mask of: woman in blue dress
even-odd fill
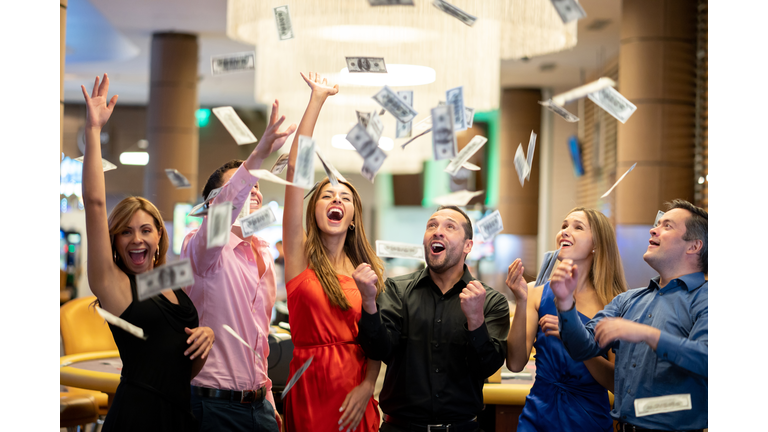
[[[576,362],[568,354],[559,338],[557,311],[549,281],[544,285],[535,287],[524,280],[522,262],[518,258],[510,265],[506,282],[516,298],[515,313],[508,337],[507,367],[513,371],[521,371],[528,362],[532,347],[536,348],[536,377],[519,420],[518,431],[610,431],[613,424],[607,390],[613,391],[614,377],[614,355],[609,351],[609,358],[597,357],[584,362]],[[576,207],[565,218],[556,239],[560,252],[557,260],[572,260],[575,267],[579,269],[575,293],[576,307],[583,322],[587,322],[617,295],[626,291],[627,287],[614,231],[607,218],[597,210]]]

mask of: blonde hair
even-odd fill
[[[593,244],[595,251],[588,277],[594,288],[601,303],[605,306],[617,295],[627,291],[628,287],[624,274],[623,267],[614,230],[606,216],[597,210],[582,207],[578,207],[571,210],[568,214],[580,211],[586,214],[592,234]]]
[[[328,177],[319,183],[308,204],[306,212],[306,225],[307,237],[305,245],[305,253],[310,267],[316,274],[331,305],[336,306],[345,311],[352,307],[343,292],[336,272],[328,257],[315,216],[315,207],[323,189],[329,182]],[[350,183],[339,182],[351,190],[353,198],[354,214],[353,219],[354,229],[347,230],[343,251],[355,268],[363,263],[368,263],[377,275],[377,297],[383,290],[383,264],[367,240],[363,226],[362,203],[358,193]]]
[[[108,219],[108,223],[113,259],[118,267],[127,274],[131,272],[126,268],[115,247],[115,237],[127,228],[130,220],[137,211],[142,210],[154,218],[155,226],[160,236],[156,257],[153,257],[153,268],[165,263],[166,255],[169,243],[168,237],[165,231],[162,217],[158,209],[149,201],[141,197],[129,197],[124,199],[115,206]]]

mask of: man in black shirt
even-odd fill
[[[387,279],[384,292],[376,299],[376,275],[367,264],[361,264],[353,274],[363,301],[358,340],[369,358],[383,361],[388,365],[380,400],[385,416],[381,431],[436,431],[467,432],[480,430],[475,416],[483,409],[483,382],[503,365],[507,350],[506,340],[510,325],[509,308],[506,298],[498,292],[473,278],[464,262],[473,245],[471,222],[464,212],[455,206],[442,206],[429,219],[423,241],[428,268],[408,275]]]

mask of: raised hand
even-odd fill
[[[378,277],[368,263],[361,263],[355,270],[352,275],[353,280],[354,279],[362,298],[363,308],[370,314],[376,312],[376,298]]]
[[[508,274],[506,280],[506,284],[513,293],[517,301],[523,301],[527,300],[528,290],[527,284],[523,276],[524,268],[521,259],[517,258],[508,268]]]
[[[479,281],[474,280],[469,282],[459,295],[461,308],[467,319],[468,330],[473,331],[482,325],[484,321],[484,305],[486,294],[485,289]]]
[[[292,123],[287,129],[282,132],[278,131],[285,119],[285,116],[281,116],[278,120],[279,105],[279,101],[276,99],[272,105],[272,110],[269,123],[257,146],[254,151],[254,154],[261,159],[265,159],[273,152],[281,148],[284,144],[289,136],[295,132],[297,125]]]
[[[108,90],[109,88],[109,79],[106,72],[100,85],[99,82],[99,76],[96,77],[91,95],[89,96],[84,85],[81,85],[81,89],[85,98],[87,111],[85,128],[94,128],[101,129],[111,116],[113,109],[118,98],[118,95],[114,95],[107,105]]]
[[[319,74],[311,72],[309,72],[309,78],[302,73],[301,74],[302,77],[312,90],[312,96],[320,96],[325,97],[334,95],[339,92],[339,88],[338,84],[331,87],[327,82],[327,78],[323,78],[321,82]]]
[[[213,330],[209,327],[199,327],[192,329],[185,327],[185,332],[190,336],[187,340],[187,344],[193,344],[184,352],[184,356],[189,355],[191,360],[197,357],[206,358],[215,340],[215,336]]]
[[[573,294],[576,288],[579,270],[577,265],[574,265],[572,259],[566,259],[561,261],[554,271],[550,282],[550,286],[554,294],[558,301],[558,308],[561,310],[567,310],[571,309],[573,301]]]
[[[546,314],[539,321],[539,325],[546,336],[552,336],[556,337],[560,340],[559,327],[559,320],[556,315]]]

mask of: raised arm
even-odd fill
[[[515,312],[507,339],[507,353],[506,360],[507,368],[514,372],[521,372],[529,360],[538,325],[538,312],[535,307],[535,303],[529,294],[529,288],[533,289],[534,282],[527,284],[523,276],[524,268],[520,259],[516,259],[509,267],[506,283],[515,296]]]
[[[364,263],[359,265],[352,276],[355,281],[362,298],[362,303],[361,317],[358,324],[359,331],[357,340],[369,359],[378,360],[388,362],[398,345],[403,327],[404,315],[401,293],[398,292],[396,284],[390,279],[386,279],[384,291],[376,298],[376,286],[378,278],[369,265]]]
[[[283,246],[285,253],[285,276],[288,281],[299,275],[308,266],[308,261],[304,253],[304,244],[307,237],[302,225],[304,189],[287,185],[285,195],[285,204],[283,218]],[[302,78],[306,81],[311,90],[309,103],[301,120],[290,151],[287,172],[287,179],[291,180],[294,174],[298,150],[299,135],[312,136],[315,125],[321,109],[328,96],[334,95],[339,92],[338,83],[330,88],[326,79],[320,80],[318,74],[310,72],[308,77],[301,73]]]
[[[82,186],[84,206],[86,217],[86,231],[88,240],[87,267],[89,287],[100,301],[102,308],[119,317],[132,301],[129,278],[117,266],[113,260],[106,208],[105,180],[103,172],[100,137],[101,129],[110,117],[118,97],[114,95],[107,105],[109,78],[105,72],[102,82],[96,77],[92,92],[88,95],[85,86],[81,86],[86,104],[85,151],[83,163]]]

